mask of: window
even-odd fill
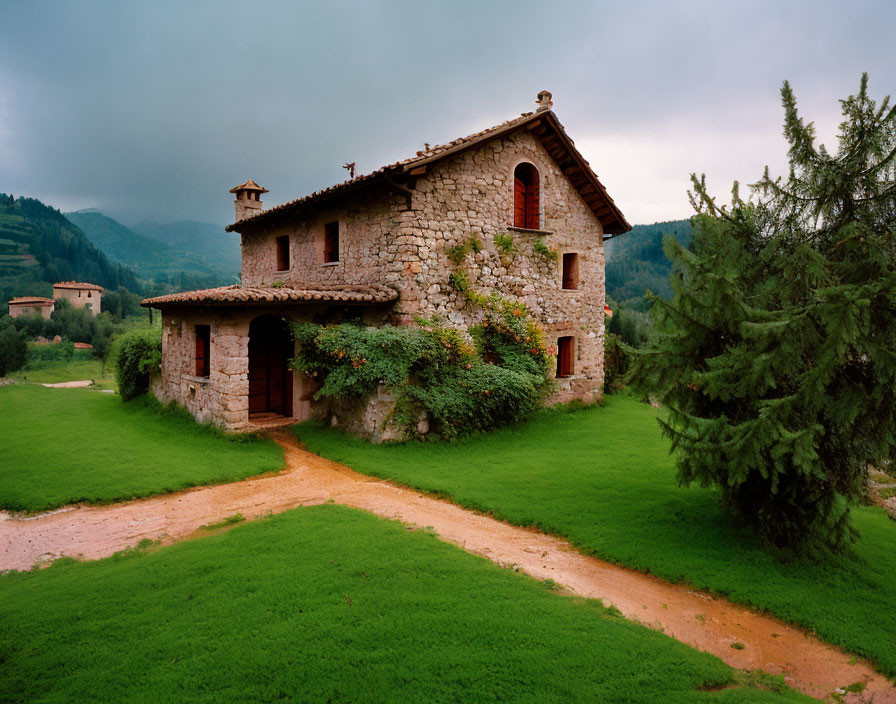
[[[539,178],[537,169],[531,163],[520,163],[514,171],[514,227],[530,229],[540,229]]]
[[[276,249],[277,271],[286,271],[290,269],[289,236],[281,236],[276,238]]]
[[[571,376],[574,372],[574,338],[570,336],[558,338],[557,351],[557,362],[556,377],[559,378]]]
[[[578,289],[578,255],[575,253],[564,253],[562,264],[562,288],[568,290],[574,290]]]
[[[210,325],[198,325],[195,327],[196,351],[195,376],[202,377],[210,377]]]
[[[339,261],[339,221],[324,224],[324,263],[331,263]]]
[[[88,291],[87,296],[89,298],[93,297],[92,296],[92,291]]]

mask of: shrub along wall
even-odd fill
[[[119,391],[123,400],[127,401],[147,393],[151,374],[160,368],[162,348],[160,330],[137,330],[123,335],[116,340],[113,354]]]
[[[433,320],[417,319],[417,326],[368,328],[352,323],[324,326],[299,322],[292,327],[300,350],[290,366],[321,383],[314,399],[351,400],[362,402],[382,385],[388,389],[397,402],[393,420],[411,436],[418,435],[417,424],[422,410],[427,413],[431,429],[448,440],[478,430],[487,430],[519,420],[538,407],[552,387],[550,358],[544,333],[532,319],[526,306],[494,296],[477,300],[484,312],[482,323],[470,329],[471,342],[457,329],[444,327]]]

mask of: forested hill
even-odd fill
[[[664,236],[671,235],[686,245],[690,243],[691,229],[690,220],[678,220],[645,225],[637,225],[628,233],[608,240],[605,245],[606,269],[606,291],[608,296],[619,302],[626,302],[633,307],[644,309],[641,299],[647,289],[663,297],[671,297],[672,291],[669,280],[672,265],[663,253],[662,244]]]
[[[112,263],[89,240],[80,229],[64,217],[60,211],[31,198],[17,198],[0,192],[0,309],[5,311],[8,300],[14,296],[33,295],[52,297],[52,284],[59,281],[76,280],[98,284],[107,289],[115,290],[122,286],[137,293],[142,291],[136,275],[126,267]]]
[[[175,290],[199,289],[234,283],[239,280],[240,264],[239,237],[225,232],[223,227],[185,221],[167,226],[155,226],[158,233],[189,231],[194,233],[193,237],[183,236],[177,245],[146,233],[140,233],[93,209],[66,213],[66,217],[80,228],[91,241],[113,261],[131,267],[144,282],[148,296]],[[208,246],[211,239],[216,240],[218,249]]]

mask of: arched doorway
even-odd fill
[[[287,367],[287,362],[293,355],[293,341],[286,322],[282,319],[271,315],[263,315],[250,322],[248,351],[249,361],[249,415],[272,414],[292,416],[292,389],[293,385],[292,372]]]

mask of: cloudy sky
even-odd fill
[[[690,216],[686,195],[690,171],[706,172],[715,191],[726,193],[732,180],[755,181],[766,162],[779,171],[785,162],[778,89],[785,78],[794,85],[803,115],[816,121],[822,139],[830,144],[840,118],[838,100],[855,91],[862,71],[869,71],[873,95],[896,94],[896,4],[889,0],[628,2],[366,1],[97,1],[0,1],[0,191],[36,197],[64,210],[94,207],[125,221],[194,219],[224,224],[233,220],[230,187],[250,177],[270,189],[265,205],[273,205],[345,179],[342,163],[355,160],[361,173],[412,154],[424,144],[448,141],[533,109],[538,90],[553,91],[555,112],[633,224]]]

